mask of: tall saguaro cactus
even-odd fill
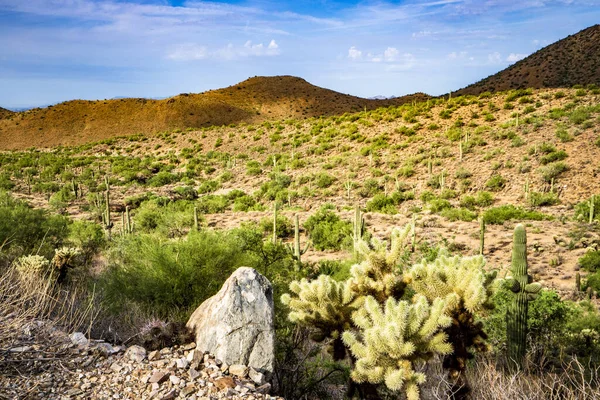
[[[311,243],[307,243],[305,248],[302,250],[300,246],[299,222],[299,218],[297,214],[296,214],[294,218],[294,240],[293,245],[290,245],[289,247],[296,262],[296,266],[297,270],[300,270],[302,263],[301,259],[302,255],[306,253]]]
[[[353,239],[354,251],[356,254],[358,245],[361,240],[364,233],[364,229],[365,225],[364,217],[358,205],[358,203],[355,207],[355,214],[353,224]]]
[[[483,256],[484,251],[485,237],[486,225],[483,216],[479,218],[480,226],[480,239],[479,254]]]
[[[110,204],[110,186],[108,176],[105,176],[105,184],[106,188],[105,197],[105,212],[104,210],[105,218],[105,228],[107,232],[108,239],[110,240],[111,238],[111,230],[113,226],[112,221],[111,223]]]
[[[521,223],[515,227],[513,242],[512,256],[511,277],[507,278],[506,283],[514,295],[512,302],[509,305],[506,316],[507,328],[508,356],[511,363],[518,368],[522,367],[523,360],[526,352],[527,320],[528,310],[528,303],[536,298],[542,286],[538,283],[532,283],[532,278],[527,272],[527,244],[525,228]]]

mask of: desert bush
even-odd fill
[[[198,188],[198,193],[200,194],[204,194],[211,193],[215,191],[220,187],[220,183],[218,181],[214,180],[206,180],[202,182]]]
[[[166,237],[177,237],[185,235],[189,229],[193,228],[193,211],[194,203],[188,201],[166,202],[158,198],[144,202],[133,214],[134,229],[147,233],[157,232]]]
[[[277,215],[276,222],[276,229],[278,238],[287,238],[292,235],[294,231],[294,227],[292,221],[288,218],[282,215]],[[259,225],[262,231],[267,237],[271,238],[273,230],[273,217],[266,217],[261,219]]]
[[[444,208],[439,214],[444,217],[453,222],[458,220],[467,222],[471,222],[477,218],[477,213],[474,212],[466,208]]]
[[[15,199],[9,194],[5,192],[0,192],[0,261],[9,262],[21,256],[35,253],[51,259],[55,248],[61,247],[68,233],[68,218],[51,214],[41,209],[33,209],[27,203]]]
[[[497,207],[488,209],[483,213],[483,217],[486,223],[493,224],[502,224],[506,221],[511,220],[545,220],[552,219],[552,216],[535,211],[529,211],[513,205],[504,205]]]
[[[150,178],[147,182],[148,186],[155,187],[159,187],[179,181],[179,176],[166,171],[160,171],[155,175]]]
[[[529,204],[533,207],[547,206],[551,206],[559,203],[559,199],[557,194],[553,192],[544,193],[536,192],[530,192],[528,199]]]
[[[395,201],[393,197],[384,195],[380,193],[375,195],[371,200],[367,202],[366,207],[367,212],[379,212],[389,214],[396,214],[398,211],[395,205]]]
[[[375,179],[368,179],[364,181],[363,186],[359,189],[358,193],[361,197],[365,198],[372,197],[380,192],[381,192],[382,188],[379,182]]]
[[[101,275],[101,284],[105,292],[107,306],[116,311],[131,302],[140,306],[145,310],[160,318],[171,318],[188,314],[205,299],[217,292],[222,284],[237,267],[244,265],[248,259],[241,250],[241,245],[233,234],[204,231],[191,233],[183,239],[172,241],[156,235],[143,234],[131,235],[120,239],[111,250],[109,257],[109,268]]]
[[[195,203],[200,213],[207,214],[223,213],[230,207],[231,202],[226,196],[220,195],[206,195],[199,198]]]
[[[464,207],[469,209],[473,209],[477,206],[478,207],[487,207],[494,203],[494,197],[492,193],[484,191],[480,191],[475,194],[475,196],[469,195],[465,195],[461,197],[460,202],[461,207]]]
[[[585,255],[578,260],[578,263],[584,271],[595,272],[600,271],[600,251],[588,251]]]
[[[541,173],[542,178],[545,182],[550,183],[553,179],[555,180],[566,171],[570,168],[563,162],[557,162],[551,163],[539,169],[540,175]]]
[[[343,247],[351,245],[352,224],[347,221],[341,220],[339,216],[329,207],[326,205],[319,209],[316,213],[310,216],[304,224],[313,245],[316,250],[339,250]]]
[[[555,151],[548,153],[540,158],[540,162],[543,166],[544,165],[557,161],[561,161],[568,157],[567,153],[563,150],[558,150],[560,151]]]
[[[489,190],[494,191],[499,191],[503,189],[506,185],[506,179],[500,175],[499,174],[495,174],[485,183],[485,187]]]
[[[320,188],[327,188],[331,186],[336,180],[337,179],[333,176],[325,173],[320,173],[316,175],[315,180],[315,185]]]

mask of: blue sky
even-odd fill
[[[0,0],[0,106],[12,108],[50,104],[71,99],[100,99],[118,97],[165,97],[184,92],[197,92],[228,86],[255,75],[296,75],[320,86],[363,97],[401,95],[420,91],[435,95],[458,89],[496,72],[544,46],[600,21],[600,0],[457,0],[359,1],[300,0],[291,2],[269,0],[247,1],[149,0]]]

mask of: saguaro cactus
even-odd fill
[[[357,250],[358,244],[361,240],[364,233],[364,225],[365,227],[364,217],[358,205],[355,205],[355,215],[353,223],[353,239],[354,251],[356,254]]]
[[[108,176],[105,176],[105,184],[106,188],[105,197],[105,212],[104,210],[105,218],[105,228],[107,232],[108,239],[110,240],[111,238],[111,230],[113,226],[112,221],[111,223],[110,206],[110,186]]]
[[[595,195],[592,195],[589,202],[589,224],[591,224],[593,223],[595,210],[594,211],[595,205]]]
[[[277,219],[278,207],[277,202],[274,202],[273,211],[273,224],[272,241],[274,244],[277,243]]]
[[[299,218],[298,215],[295,215],[294,220],[294,239],[293,246],[291,245],[288,247],[292,254],[296,262],[297,270],[301,269],[302,264],[301,260],[301,256],[306,253],[311,243],[307,243],[303,251],[300,246],[299,222]]]
[[[483,217],[480,217],[479,221],[480,223],[480,239],[479,254],[483,256],[484,250],[485,234],[486,226],[485,221]]]
[[[527,322],[528,306],[529,301],[534,300],[541,289],[541,284],[537,283],[531,283],[532,279],[527,272],[527,244],[525,227],[520,224],[515,227],[513,243],[512,256],[511,277],[507,278],[506,283],[508,288],[514,293],[514,297],[508,308],[506,316],[507,328],[508,354],[509,359],[517,368],[521,368],[526,351]]]

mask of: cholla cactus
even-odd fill
[[[42,256],[36,255],[31,255],[27,256],[24,256],[18,259],[16,263],[16,269],[19,275],[23,279],[28,279],[32,277],[38,277],[45,276],[49,271],[50,262],[46,258]]]
[[[310,282],[303,278],[300,282],[295,281],[290,284],[290,289],[296,296],[292,297],[288,294],[284,294],[281,299],[282,303],[289,306],[292,310],[288,316],[291,321],[307,326],[311,326],[317,329],[316,333],[312,335],[313,340],[320,342],[328,338],[333,339],[333,354],[335,359],[341,359],[345,357],[345,351],[341,345],[341,336],[342,332],[351,328],[351,314],[356,308],[356,297],[346,282],[337,282],[327,275],[321,275],[318,279]]]
[[[496,271],[489,273],[484,272],[485,261],[482,256],[464,257],[449,257],[443,254],[435,260],[429,263],[424,260],[419,264],[414,265],[408,272],[408,279],[412,288],[418,293],[424,295],[431,303],[440,297],[445,299],[445,313],[451,317],[453,322],[446,330],[454,351],[444,357],[444,367],[449,371],[449,375],[454,384],[453,392],[460,394],[466,394],[469,390],[463,373],[466,368],[467,360],[473,357],[472,348],[482,351],[486,350],[485,340],[487,336],[483,330],[482,322],[475,320],[474,315],[478,312],[491,307],[490,298],[495,287],[493,283],[496,276]]]
[[[61,282],[65,279],[68,268],[72,268],[76,257],[80,254],[80,250],[77,248],[63,247],[59,249],[55,249],[55,254],[51,262],[52,267],[58,272],[57,281]]]
[[[440,255],[435,261],[429,263],[425,260],[411,267],[408,273],[408,279],[412,288],[418,293],[423,294],[431,302],[438,298],[444,298],[448,297],[447,302],[448,312],[463,305],[466,310],[472,313],[480,311],[487,306],[492,289],[491,285],[496,273],[486,274],[484,270],[485,260],[482,256],[465,257]]]
[[[411,229],[411,225],[407,225],[401,230],[394,229],[392,233],[391,242],[391,248],[388,252],[385,242],[373,239],[373,249],[364,241],[360,242],[357,249],[364,257],[364,261],[351,267],[351,276],[349,283],[353,291],[360,295],[365,296],[369,295],[375,297],[379,302],[384,303],[388,297],[400,298],[404,292],[406,285],[403,280],[403,276],[399,273],[399,264],[401,257],[408,246],[408,240]]]
[[[370,296],[365,299],[364,306],[354,313],[353,320],[361,330],[360,335],[348,331],[343,334],[343,340],[356,358],[356,362],[352,377],[356,382],[385,383],[390,390],[404,390],[408,400],[419,400],[419,385],[425,381],[425,374],[415,371],[414,366],[415,361],[427,360],[434,354],[448,354],[452,352],[452,347],[447,341],[447,335],[440,330],[452,324],[452,319],[444,313],[444,300],[436,298],[431,306],[424,295],[416,295],[412,304],[406,301],[399,301],[389,298],[382,309],[378,302]]]
[[[317,327],[316,339],[333,338],[334,356],[337,360],[349,350],[354,369],[351,377],[361,385],[383,383],[391,390],[404,390],[410,400],[419,399],[419,384],[424,382],[426,376],[414,370],[414,362],[427,360],[434,354],[444,355],[444,366],[450,370],[457,387],[465,384],[462,375],[472,347],[483,349],[485,336],[480,322],[475,321],[474,313],[486,308],[493,288],[492,284],[495,274],[486,274],[483,269],[485,263],[483,257],[449,257],[443,254],[433,262],[423,262],[403,271],[402,267],[403,257],[410,253],[411,225],[407,225],[403,230],[393,230],[389,252],[385,242],[374,240],[371,246],[362,240],[356,248],[364,256],[364,261],[351,267],[351,276],[345,282],[336,282],[331,277],[323,275],[311,282],[306,280],[292,282],[290,289],[292,293],[282,296],[282,302],[291,308],[289,319],[305,326]]]

